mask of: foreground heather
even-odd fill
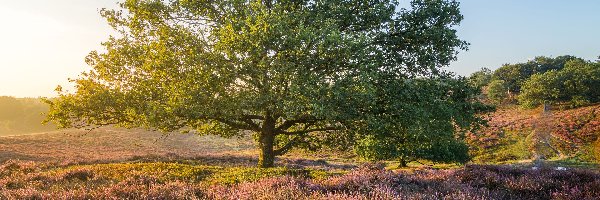
[[[600,195],[600,174],[591,171],[581,170],[558,171],[551,169],[533,170],[494,166],[480,166],[473,165],[457,170],[429,170],[409,174],[393,172],[375,168],[360,168],[342,176],[329,178],[321,181],[306,180],[286,177],[267,179],[252,183],[239,184],[234,187],[220,186],[214,186],[206,192],[209,198],[216,199],[283,199],[290,197],[297,199],[581,199],[598,199]]]
[[[576,199],[580,200],[600,198],[600,173],[589,170],[572,169],[559,171],[550,168],[537,170],[499,166],[487,166],[471,165],[460,169],[448,170],[426,170],[414,172],[395,172],[383,169],[379,166],[367,165],[340,175],[333,175],[329,172],[316,170],[279,168],[264,170],[253,168],[226,168],[214,166],[199,166],[171,163],[144,163],[77,166],[58,168],[31,162],[7,161],[0,166],[0,199],[165,199]]]

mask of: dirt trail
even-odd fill
[[[552,127],[555,126],[553,119],[555,117],[552,112],[549,106],[544,106],[543,110],[534,122],[533,127],[533,131],[531,136],[532,142],[530,146],[533,156],[533,161],[544,160],[551,156],[556,156],[561,158],[565,156],[557,149],[556,149],[552,143],[552,137],[554,137],[552,133]]]

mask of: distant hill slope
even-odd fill
[[[472,147],[472,153],[476,162],[495,162],[531,159],[535,157],[550,158],[573,158],[585,161],[600,161],[600,104],[576,109],[562,110],[552,110],[544,114],[543,108],[531,109],[524,109],[516,107],[501,108],[489,116],[489,126],[470,134],[468,140]]]

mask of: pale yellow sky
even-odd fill
[[[100,43],[106,40],[112,32],[110,28],[99,14],[99,8],[116,8],[116,0],[96,0],[92,1],[74,0],[28,0],[22,1],[0,0],[0,96],[32,97],[47,96],[55,96],[54,88],[58,85],[68,85],[67,79],[76,77],[82,72],[90,69],[83,60],[90,51],[101,49]]]

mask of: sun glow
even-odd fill
[[[84,59],[89,51],[100,48],[99,44],[109,35],[109,28],[97,12],[97,8],[92,7],[84,9],[75,7],[70,11],[65,10],[66,5],[60,4],[53,4],[46,2],[16,2],[24,5],[5,3],[0,3],[0,96],[32,97],[43,96],[55,96],[54,88],[58,85],[67,85],[67,79],[76,77],[79,73],[87,70]],[[78,17],[74,14],[84,11],[89,14]],[[56,6],[64,10],[57,10]],[[68,4],[74,6],[78,5]]]

